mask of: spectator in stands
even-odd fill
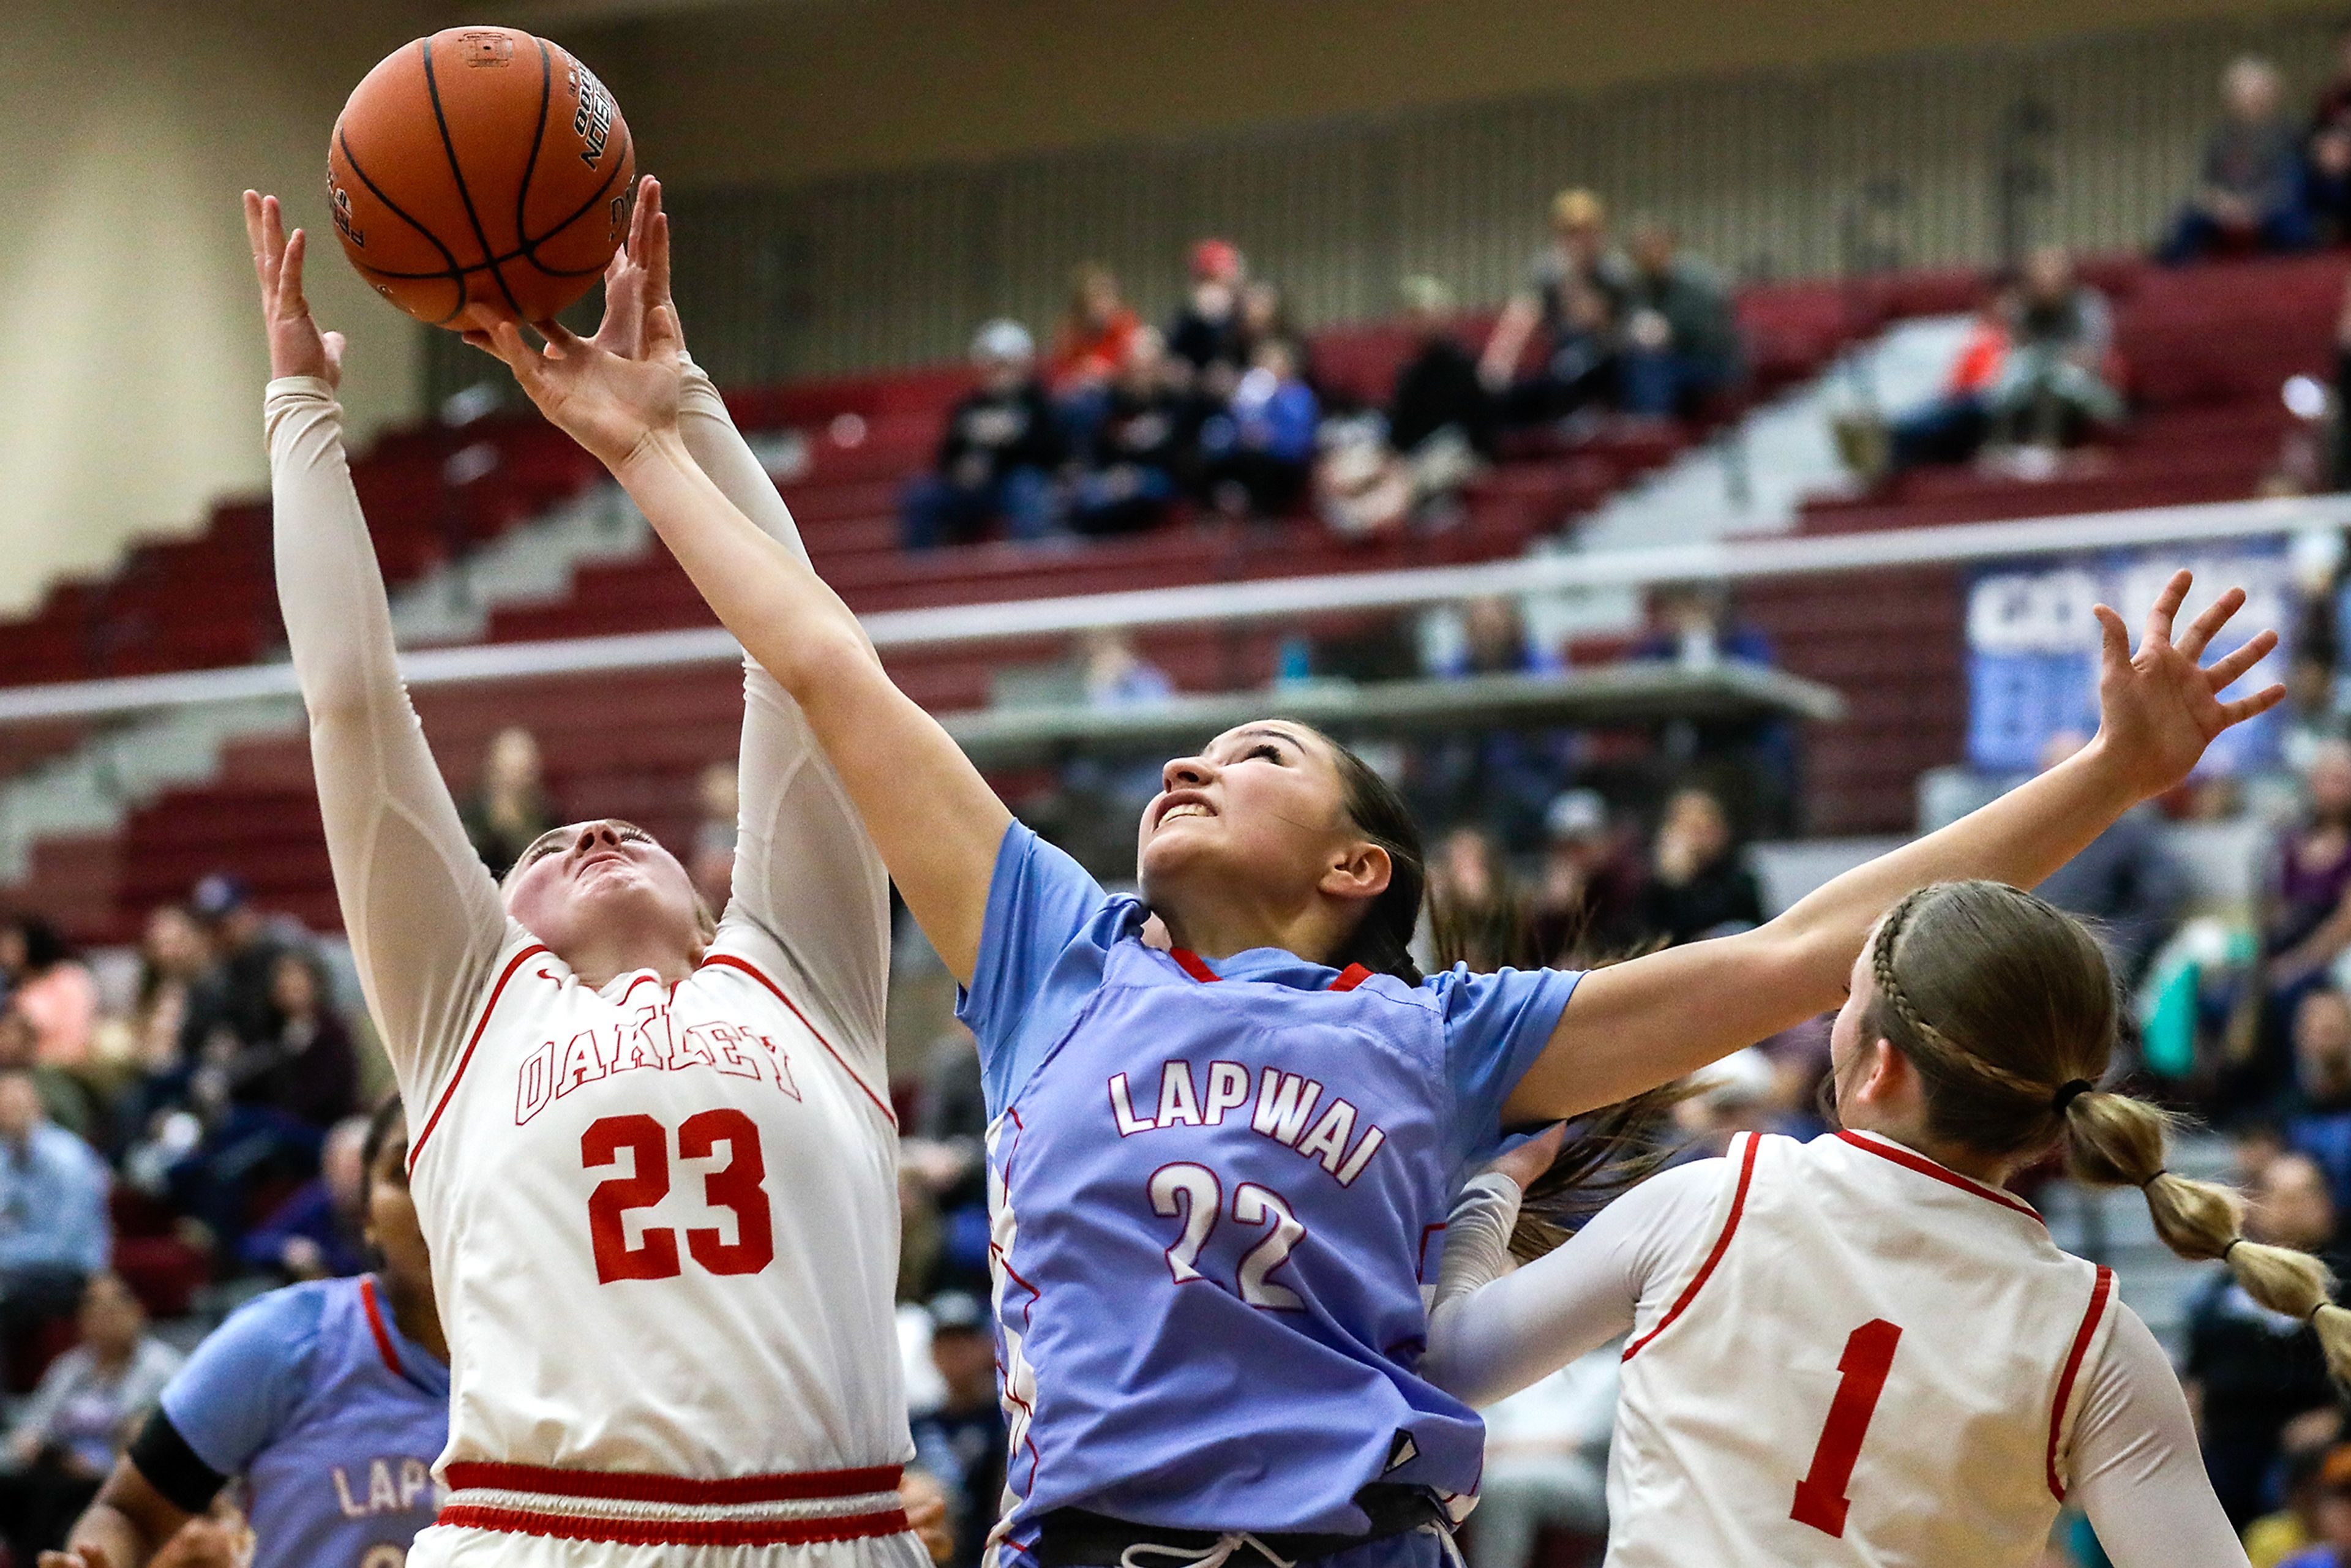
[[[1575,742],[1572,731],[1475,730],[1430,742],[1412,754],[1410,788],[1424,821],[1479,823],[1512,852],[1540,845],[1545,812],[1572,768]],[[1462,610],[1462,642],[1436,657],[1427,673],[1441,679],[1548,674],[1562,667],[1557,652],[1530,632],[1520,601],[1499,595],[1471,600]]]
[[[1292,341],[1278,335],[1268,337],[1254,346],[1249,369],[1236,386],[1224,412],[1208,419],[1199,432],[1203,482],[1209,503],[1229,517],[1279,518],[1292,510],[1303,497],[1311,473],[1321,409],[1314,392],[1300,376]]]
[[[2331,1421],[2338,1401],[2323,1363],[2299,1322],[2261,1307],[2225,1272],[2208,1277],[2189,1300],[2183,1377],[2200,1413],[2203,1452],[2217,1496],[2240,1530],[2273,1505],[2268,1487],[2284,1429],[2301,1416]],[[2335,1209],[2314,1162],[2289,1155],[2271,1163],[2250,1193],[2243,1234],[2254,1240],[2306,1249],[2332,1260],[2335,1255]]]
[[[943,1405],[912,1422],[917,1463],[943,1484],[948,1498],[956,1546],[942,1568],[975,1568],[996,1521],[1003,1487],[1008,1448],[1007,1432],[997,1389],[994,1341],[987,1315],[977,1300],[960,1291],[939,1295],[929,1303],[932,1358],[946,1389]]]
[[[2340,1446],[2327,1454],[2320,1468],[2312,1515],[2313,1545],[2285,1559],[2279,1568],[2351,1568],[2351,1445]]]
[[[713,912],[724,911],[730,897],[732,870],[737,844],[740,801],[737,767],[731,759],[711,763],[698,776],[696,793],[699,813],[693,835],[689,872],[696,889]]]
[[[321,1147],[319,1176],[294,1192],[244,1239],[239,1250],[246,1264],[295,1282],[361,1273],[368,1264],[363,1244],[366,1180],[365,1152],[371,1118],[355,1114],[334,1124]]]
[[[246,1228],[251,1193],[263,1181],[300,1183],[316,1175],[321,1144],[329,1128],[356,1109],[357,1058],[348,1030],[332,1007],[330,988],[319,958],[306,949],[279,954],[273,970],[272,1011],[268,1027],[255,1036],[214,1044],[195,1073],[191,1094],[204,1125],[202,1143],[171,1172],[172,1193],[186,1213],[205,1225],[224,1249],[238,1249]]]
[[[1692,416],[1735,384],[1742,367],[1743,354],[1728,285],[1713,267],[1679,250],[1676,232],[1659,219],[1643,218],[1631,226],[1630,262],[1623,301],[1621,404],[1627,413],[1654,416]]]
[[[2314,1161],[2326,1176],[2337,1207],[2351,1213],[2351,999],[2331,985],[2321,985],[2304,991],[2293,1014],[2292,1033],[2294,1060],[2294,1084],[2283,1129],[2288,1148]],[[2249,1174],[2259,1176],[2266,1166]]]
[[[2022,269],[2008,349],[1988,399],[1991,435],[2004,444],[2053,449],[2076,444],[2095,428],[2119,424],[2126,410],[2113,384],[2114,334],[2111,311],[2102,292],[2078,279],[2070,254],[2062,247],[2044,245],[2029,254]]]
[[[111,1249],[108,1170],[88,1145],[47,1118],[29,1071],[0,1069],[0,1358],[5,1358],[38,1322],[70,1310],[91,1275],[105,1268]]]
[[[969,1031],[956,1024],[933,1043],[925,1065],[913,1134],[902,1140],[901,1162],[925,1187],[937,1218],[937,1256],[934,1274],[939,1286],[984,1293],[989,1289],[989,1230],[984,1148],[987,1124],[977,1046]]]
[[[2084,918],[2104,946],[2117,981],[2126,987],[2136,981],[2157,946],[2168,935],[2189,896],[2186,874],[2163,841],[2159,812],[2150,803],[2126,814],[2035,890],[2049,903]],[[2060,764],[2089,744],[2087,735],[2063,730],[2045,742],[2039,762],[2043,772]]]
[[[1127,361],[1130,346],[1143,322],[1125,302],[1115,275],[1099,263],[1087,262],[1072,270],[1069,307],[1055,339],[1049,367],[1050,390],[1063,403],[1104,386]]]
[[[1505,305],[1480,359],[1481,376],[1491,392],[1511,393],[1510,411],[1519,423],[1557,418],[1597,396],[1613,393],[1613,353],[1601,355],[1597,340],[1612,336],[1619,310],[1633,290],[1632,267],[1610,244],[1604,203],[1588,189],[1561,191],[1552,204],[1552,243],[1532,258],[1523,287]],[[1546,361],[1535,375],[1521,382],[1517,373],[1523,352],[1539,328],[1550,340]],[[1606,358],[1612,383],[1604,387],[1597,366]],[[1573,406],[1543,412],[1562,401]]]
[[[460,813],[469,841],[495,879],[503,877],[528,847],[545,832],[567,821],[545,788],[541,753],[532,731],[516,725],[496,732],[486,747],[475,791],[461,805]]]
[[[1659,827],[1639,911],[1639,924],[1646,934],[1675,945],[1761,924],[1763,917],[1759,886],[1734,836],[1728,813],[1718,797],[1705,788],[1687,787],[1677,791],[1668,801]]]
[[[1481,366],[1481,380],[1499,395],[1500,423],[1510,427],[1576,422],[1617,404],[1622,392],[1622,344],[1616,307],[1608,292],[1579,277],[1569,277],[1557,286],[1557,311],[1548,313],[1544,356],[1536,368],[1521,379],[1497,384],[1488,366]]]
[[[2311,132],[2304,151],[2302,204],[2311,224],[2316,244],[2334,246],[2351,240],[2351,117],[2325,120]]]
[[[1040,540],[1054,532],[1058,519],[1053,476],[1066,457],[1065,443],[1044,389],[1034,374],[1034,347],[1027,329],[1007,319],[987,323],[975,337],[969,354],[980,384],[953,406],[937,452],[935,473],[914,481],[904,500],[903,528],[908,549],[923,549],[978,539],[1000,518],[1014,540]]]
[[[1428,862],[1428,899],[1433,939],[1453,958],[1467,961],[1473,971],[1488,972],[1506,967],[1533,967],[1537,958],[1529,949],[1531,934],[1527,907],[1505,862],[1501,847],[1485,828],[1463,824],[1443,835]]]
[[[2271,61],[2247,55],[2231,63],[2221,79],[2222,120],[2208,136],[2200,162],[2199,185],[2161,250],[2161,259],[2174,266],[2213,256],[2288,251],[2305,247],[2314,236],[2301,197],[2301,135],[2283,112],[2283,79]]]
[[[80,1295],[77,1343],[51,1364],[0,1447],[0,1519],[17,1563],[31,1564],[39,1552],[59,1546],[72,1522],[96,1494],[135,1428],[184,1359],[179,1352],[149,1334],[142,1305],[117,1275],[103,1271],[91,1276]]]
[[[2283,1440],[2280,1470],[2283,1507],[2250,1522],[2243,1530],[2243,1541],[2250,1568],[2276,1568],[2314,1545],[2323,1544],[2322,1508],[2329,1483],[2327,1463],[2334,1446],[2329,1439],[2297,1440],[2292,1435]],[[2339,1486],[2351,1481],[2351,1458],[2336,1469],[2331,1485]],[[2338,1563],[2325,1568],[2343,1568]]]
[[[1743,821],[1774,833],[1793,831],[1799,786],[1800,740],[1794,723],[1782,717],[1677,720],[1662,731],[1660,751],[1668,766],[1677,769],[1696,768],[1700,780]],[[1740,617],[1726,588],[1718,582],[1661,584],[1651,595],[1648,629],[1628,652],[1628,658],[1645,662],[1669,662],[1695,671],[1730,662],[1770,669],[1777,663],[1772,640],[1760,628]]]
[[[1642,871],[1612,822],[1606,800],[1595,790],[1580,787],[1559,793],[1545,812],[1546,846],[1531,906],[1530,922],[1539,964],[1576,968],[1630,950]]]
[[[1242,340],[1241,297],[1247,272],[1241,253],[1228,241],[1208,238],[1195,245],[1189,258],[1190,287],[1184,306],[1171,321],[1165,334],[1169,377],[1177,391],[1212,408],[1228,400],[1249,361]]]
[[[0,1071],[21,1071],[30,1074],[46,1116],[77,1136],[95,1144],[106,1127],[102,1109],[89,1085],[72,1071],[42,1063],[37,1057],[37,1032],[26,1014],[12,1006],[0,1005]]]
[[[1430,532],[1450,526],[1460,518],[1459,489],[1493,457],[1495,411],[1473,358],[1453,331],[1454,297],[1439,279],[1417,275],[1403,280],[1399,293],[1418,341],[1414,355],[1399,369],[1384,419],[1372,414],[1329,426],[1315,476],[1320,511],[1328,524],[1343,537],[1361,538],[1389,534],[1408,525]]]
[[[2003,274],[1991,279],[1978,303],[1974,317],[1944,379],[1942,390],[1925,403],[1882,423],[1872,413],[1851,414],[1839,420],[1834,432],[1841,455],[1863,483],[1874,484],[1891,474],[1924,465],[1953,465],[1970,463],[1982,447],[1991,430],[1991,394],[2001,379],[2012,342],[2015,320],[2021,308],[2016,278]]]
[[[255,1038],[272,1027],[272,995],[277,957],[289,944],[290,930],[280,930],[252,904],[243,880],[233,873],[216,872],[198,882],[190,900],[192,910],[205,925],[222,988],[223,1019],[239,1038]]]
[[[2284,832],[2273,858],[2262,922],[2262,983],[2273,1031],[2291,1019],[2301,995],[2351,946],[2351,741],[2323,741],[2314,748],[2303,780],[2306,804],[2303,820]]]
[[[1184,458],[1185,412],[1181,399],[1168,383],[1164,340],[1155,329],[1144,326],[1129,335],[1114,376],[1099,391],[1097,410],[1081,449],[1081,467],[1071,487],[1071,523],[1079,533],[1098,537],[1144,531],[1164,520],[1176,496]]]
[[[78,1070],[88,1063],[98,1011],[98,992],[93,976],[51,925],[37,915],[18,915],[0,923],[0,995],[32,1025],[36,1037],[36,1059],[44,1066]]]
[[[210,1032],[225,1021],[225,989],[204,929],[183,905],[166,903],[152,911],[141,932],[138,985],[131,1019],[133,1062],[150,1079],[182,1079]]]
[[[1487,1426],[1486,1460],[1466,1553],[1470,1568],[1532,1568],[1538,1534],[1544,1528],[1570,1531],[1594,1544],[1605,1533],[1607,1455],[1614,1427],[1620,1351],[1613,1346],[1593,1352],[1481,1412]]]
[[[2320,91],[2314,105],[2310,129],[2315,131],[2332,125],[2351,123],[2351,31],[2346,31],[2338,41],[2338,61],[2336,73]]]
[[[1280,287],[1269,279],[1252,277],[1242,285],[1238,315],[1238,345],[1243,365],[1253,364],[1259,346],[1277,340],[1288,344],[1298,378],[1312,383],[1311,346],[1304,333],[1297,329]]]

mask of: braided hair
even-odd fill
[[[2233,1188],[2186,1177],[2167,1169],[2167,1149],[2177,1120],[2164,1108],[2100,1086],[2115,1043],[2118,1009],[2115,985],[2103,952],[2082,924],[2030,894],[1991,881],[1933,884],[1902,898],[1881,921],[1869,947],[1875,995],[1863,1016],[1864,1039],[1886,1040],[1921,1076],[1929,1136],[1992,1158],[2032,1155],[2062,1143],[2072,1175],[2089,1185],[2141,1189],[2159,1237],[2179,1257],[2222,1261],[2254,1301],[2314,1326],[2333,1375],[2351,1383],[2351,1312],[2333,1303],[2328,1269],[2310,1254],[2251,1239],[2243,1233],[2244,1200]]]

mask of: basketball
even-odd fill
[[[333,221],[346,256],[365,279],[402,311],[431,325],[459,329],[503,317],[532,322],[549,319],[584,294],[605,268],[624,231],[635,170],[631,137],[613,98],[590,70],[561,47],[521,30],[485,26],[445,30],[405,46],[379,63],[354,89],[333,130],[328,174]]]

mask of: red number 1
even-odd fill
[[[1856,1328],[1848,1338],[1838,1367],[1842,1376],[1806,1477],[1796,1485],[1791,1519],[1842,1539],[1851,1502],[1846,1494],[1863,1442],[1883,1393],[1902,1329],[1886,1320],[1874,1320]]]

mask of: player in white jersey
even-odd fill
[[[739,843],[729,908],[714,921],[676,858],[625,821],[583,821],[544,835],[499,886],[474,855],[398,675],[384,589],[346,466],[335,396],[341,341],[317,329],[300,294],[303,235],[285,235],[276,203],[245,198],[273,356],[267,406],[280,603],[310,723],[313,758],[339,897],[363,988],[413,1113],[412,1174],[453,1359],[450,1440],[438,1469],[451,1495],[411,1561],[440,1564],[834,1563],[857,1568],[914,1568],[924,1561],[897,1492],[910,1445],[893,1313],[898,1230],[895,1130],[883,1074],[888,905],[883,868],[793,702],[761,670],[746,665]],[[687,381],[684,423],[694,457],[737,506],[797,550],[790,517],[704,376]],[[624,254],[608,277],[607,339],[631,336],[649,301],[666,302],[666,237],[650,182]]]
[[[1635,1189],[1555,1251],[1504,1277],[1521,1178],[1544,1156],[1539,1148],[1474,1181],[1455,1210],[1425,1370],[1472,1404],[1498,1399],[1618,1334],[1629,1334],[1610,1471],[1608,1568],[1714,1563],[2012,1568],[2036,1561],[2064,1501],[2084,1507],[2117,1568],[2211,1568],[2247,1562],[2204,1473],[2188,1406],[2168,1362],[2145,1324],[2116,1298],[2112,1273],[2055,1247],[2038,1214],[2003,1185],[2061,1141],[2080,1179],[2144,1189],[2159,1236],[2184,1258],[2224,1260],[2257,1301],[2314,1324],[2338,1376],[2351,1371],[2351,1312],[2330,1303],[2325,1268],[2307,1255],[2243,1240],[2237,1194],[2164,1171],[2168,1116],[2148,1103],[2096,1089],[2116,1037],[2116,992],[2103,954],[2082,925],[2028,894],[1980,882],[1937,884],[1907,897],[1883,918],[1857,962],[1831,1040],[1839,1132],[1810,1142],[1740,1134],[1726,1157],[1684,1165]]]

